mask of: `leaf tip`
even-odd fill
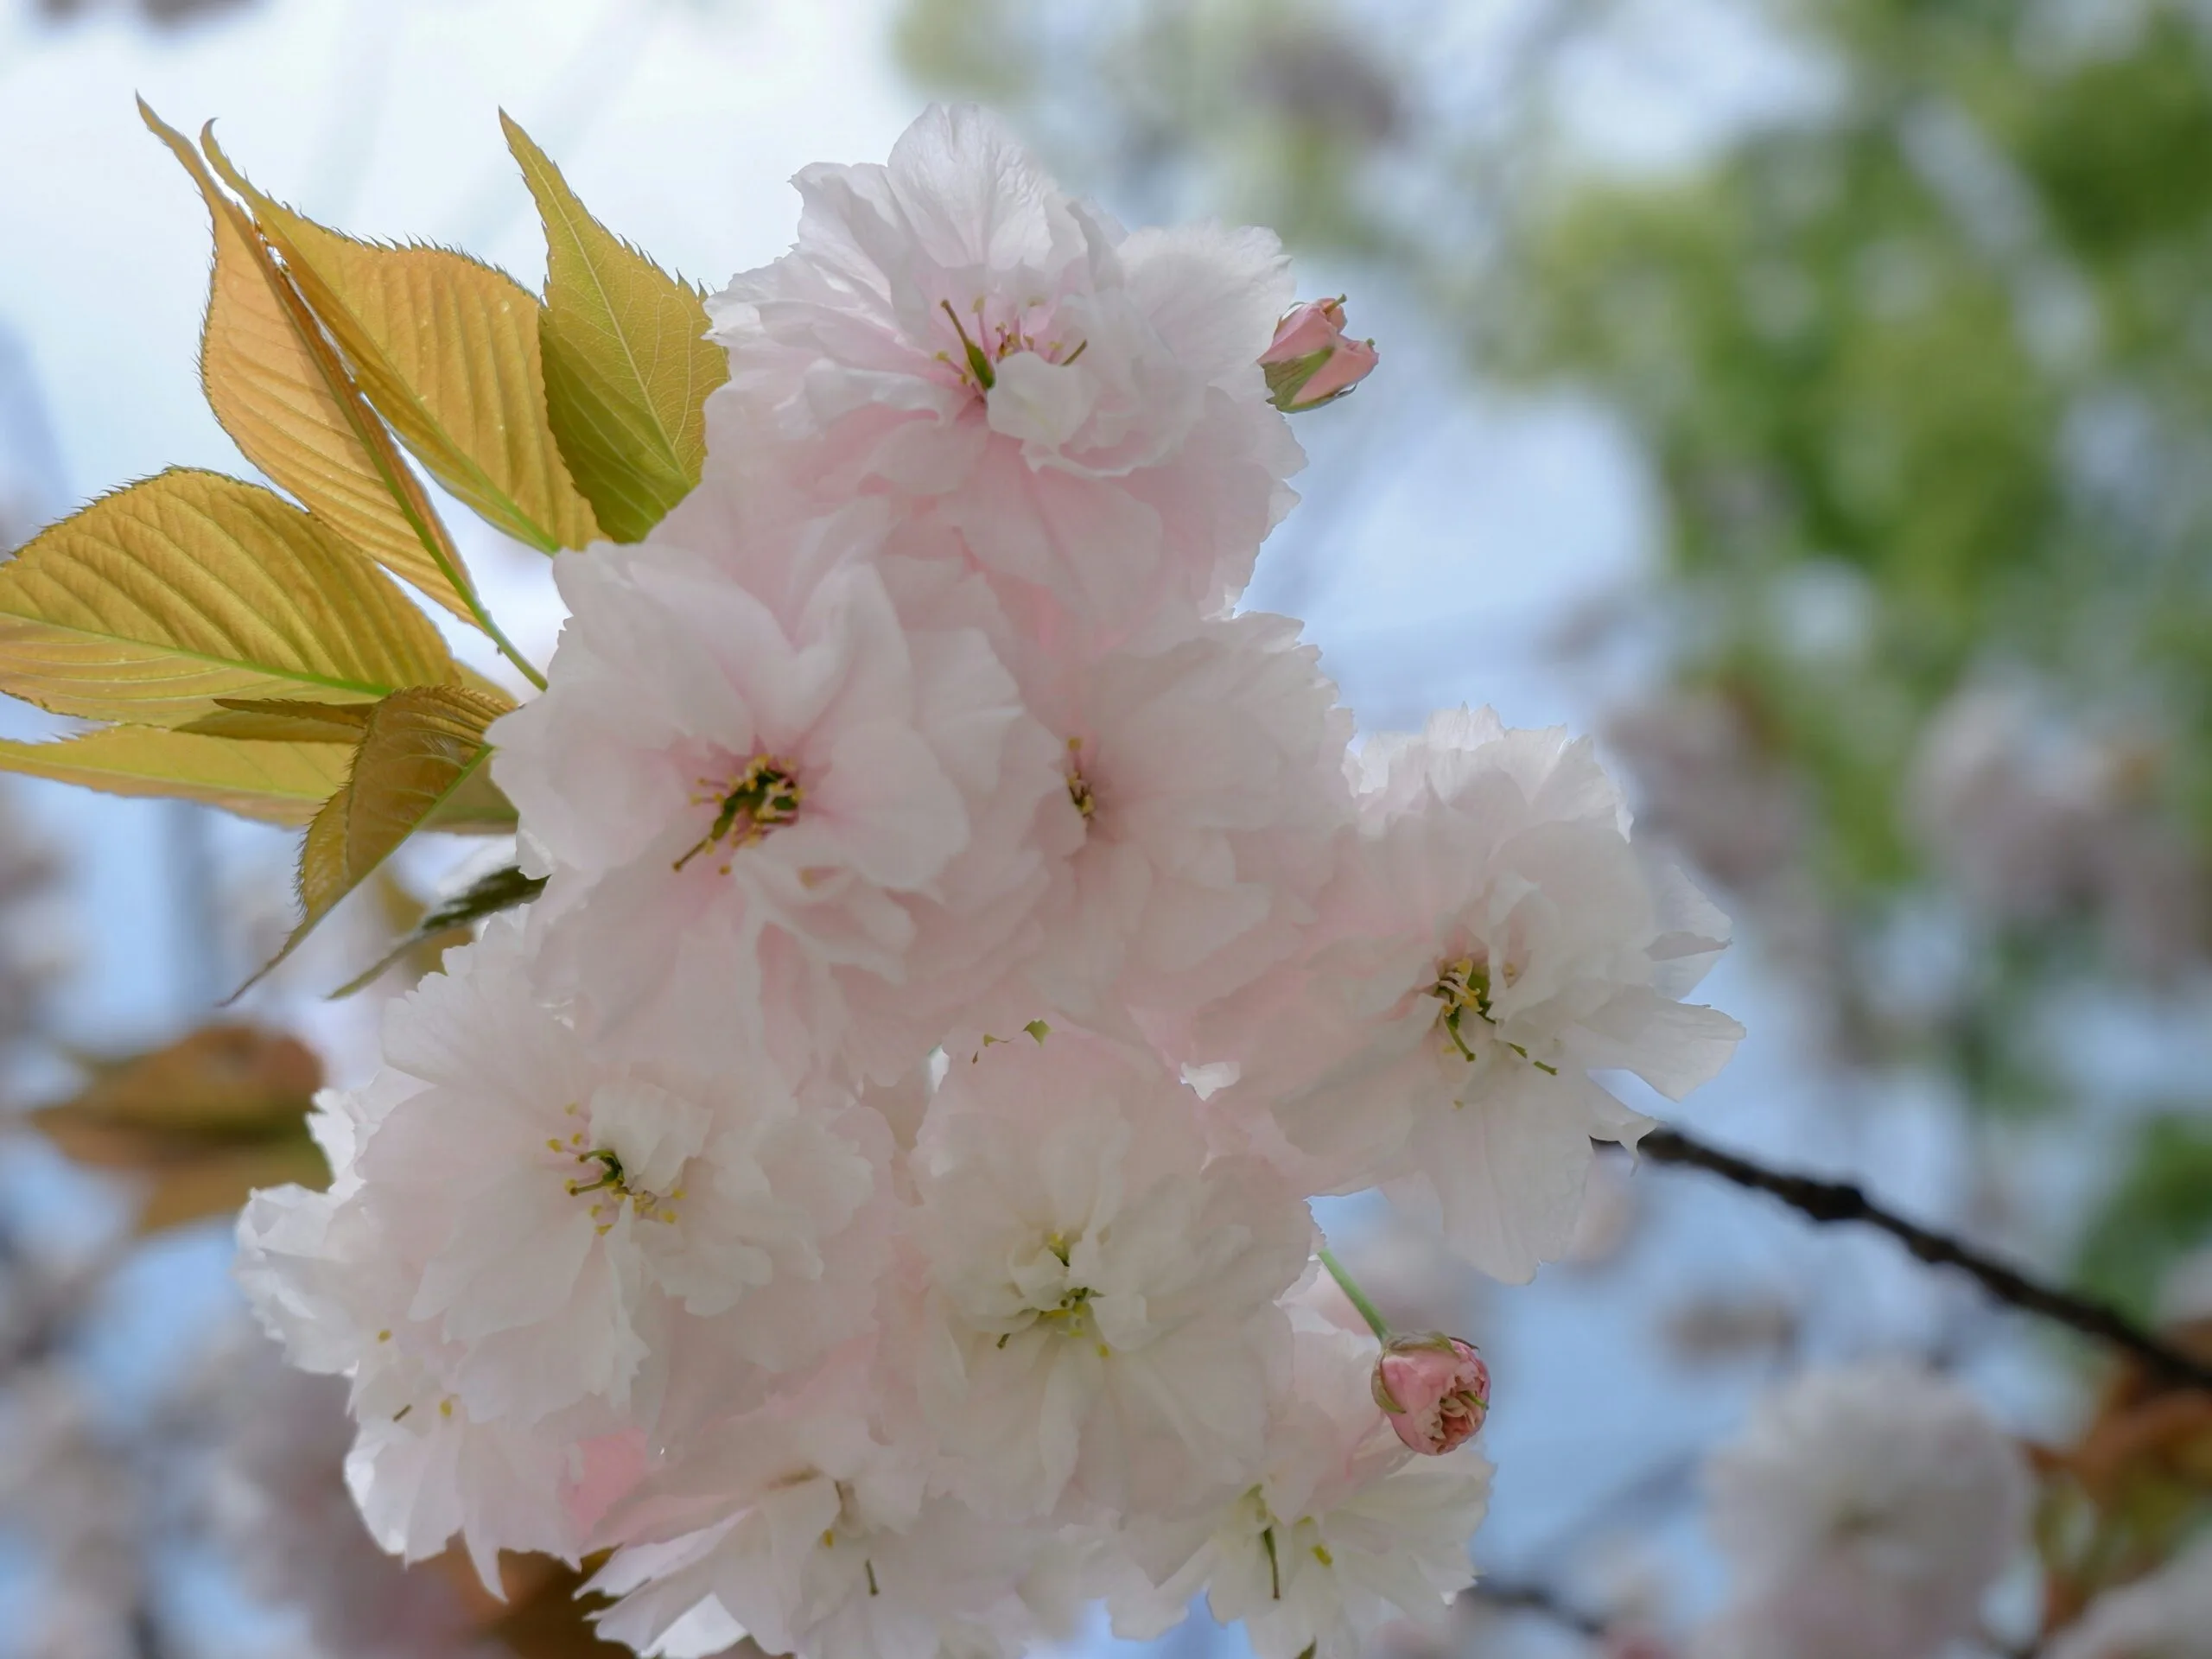
[[[200,144],[209,162],[227,185],[250,200],[255,199],[257,194],[232,162],[215,137],[215,122],[211,119],[203,124],[200,136]]]

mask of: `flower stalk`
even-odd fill
[[[1391,1341],[1391,1332],[1387,1321],[1374,1304],[1365,1294],[1329,1249],[1324,1246],[1317,1252],[1319,1261],[1380,1341],[1387,1344]]]

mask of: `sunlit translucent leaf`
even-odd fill
[[[610,232],[583,208],[557,168],[516,124],[502,114],[505,133],[540,211],[548,245],[547,284],[540,330],[550,423],[575,481],[591,503],[604,533],[620,542],[639,541],[698,481],[705,454],[703,400],[728,375],[726,353],[704,337],[709,323],[700,294]]]
[[[373,700],[402,687],[453,681],[459,674],[435,629],[373,563],[303,512],[264,488],[209,473],[176,469],[113,493],[41,533],[0,568],[0,689],[60,714],[175,725],[209,712],[213,697],[271,696],[334,702]]]
[[[292,1038],[248,1026],[206,1027],[166,1048],[98,1066],[91,1085],[72,1100],[32,1113],[29,1121],[66,1155],[78,1163],[141,1175],[150,1183],[137,1223],[147,1231],[236,1209],[251,1188],[296,1180],[321,1185],[327,1169],[305,1129],[305,1117],[323,1075],[314,1053]]]
[[[372,703],[327,704],[296,700],[220,698],[214,710],[177,728],[180,732],[251,741],[308,742],[356,745],[375,706]]]
[[[382,423],[367,404],[246,213],[220,190],[187,139],[160,121],[141,100],[141,117],[185,166],[203,194],[213,220],[214,262],[201,351],[201,378],[217,419],[252,462],[334,531],[442,607],[473,623],[480,622],[473,588],[458,550]]]
[[[599,533],[590,506],[570,480],[548,422],[536,299],[508,276],[455,251],[423,245],[393,246],[361,242],[318,225],[252,188],[208,137],[202,137],[209,158],[226,181],[251,201],[259,226],[282,254],[297,289],[336,341],[363,392],[406,446],[448,489],[503,531],[546,551],[585,545]]]
[[[0,741],[0,770],[60,781],[122,796],[186,798],[203,802],[243,817],[288,826],[304,825],[348,777],[350,752],[328,743],[247,742],[148,727],[118,726],[57,741],[37,742]]]
[[[485,729],[509,706],[503,701],[455,686],[430,686],[397,692],[377,705],[365,728],[346,782],[315,816],[302,842],[297,880],[304,918],[276,957],[260,971],[264,974],[289,955],[326,915],[416,830],[427,827],[460,827],[452,814],[491,752],[482,741]]]
[[[518,867],[510,866],[488,874],[456,895],[426,911],[404,937],[376,963],[332,994],[334,999],[353,995],[368,985],[404,957],[439,943],[459,943],[475,922],[534,900],[546,886],[546,878],[528,876]]]

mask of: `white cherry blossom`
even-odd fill
[[[935,1659],[946,1643],[1016,1651],[1044,1630],[1027,1586],[1054,1545],[1039,1529],[988,1524],[955,1499],[927,1491],[923,1448],[887,1439],[881,1395],[867,1368],[839,1365],[799,1390],[732,1422],[639,1494],[624,1530],[648,1537],[618,1552],[594,1584],[620,1601],[600,1619],[601,1632],[652,1654],[687,1656],[717,1653],[747,1634],[769,1651],[855,1656],[857,1659]],[[720,1517],[687,1531],[670,1522],[703,1508]]]
[[[1196,1124],[1196,1096],[1147,1061],[1075,1032],[1054,1032],[1035,1041],[1025,1034],[954,1058],[914,1154],[920,1247],[931,1276],[921,1358],[924,1402],[943,1438],[953,1489],[995,1512],[1021,1516],[1071,1507],[1176,1504],[1247,1480],[1259,1457],[1266,1402],[1287,1357],[1287,1327],[1274,1300],[1306,1268],[1313,1230],[1305,1206],[1256,1160],[1209,1157]]]
[[[543,975],[549,994],[572,998],[587,1028],[638,1053],[718,1070],[769,1052],[794,1077],[826,1067],[887,1078],[920,1061],[956,1007],[963,982],[944,967],[1001,950],[1045,883],[1039,855],[1026,848],[1038,803],[1065,787],[1049,744],[1026,720],[1014,686],[974,618],[918,578],[905,582],[911,615],[904,615],[878,562],[884,515],[863,504],[818,522],[730,521],[702,506],[655,534],[692,538],[562,556],[555,572],[572,612],[542,696],[498,722],[494,774],[522,810],[526,843],[552,880],[538,907],[549,920]],[[729,536],[761,537],[761,546],[717,546]]]
[[[1351,823],[1351,804],[1342,766],[1351,722],[1292,620],[1262,613],[1194,621],[1168,613],[1134,639],[1109,649],[1085,639],[1044,636],[1028,641],[1014,659],[1031,709],[1065,747],[1065,798],[1046,804],[1058,844],[1070,847],[1044,906],[1047,943],[1032,976],[1046,1007],[1104,1026],[1134,1007],[1159,1032],[1183,1011],[1229,993],[1292,952],[1316,917],[1314,900],[1332,872],[1332,842]]]
[[[1310,1190],[1352,1191],[1381,1182],[1399,1203],[1436,1219],[1457,1251],[1494,1277],[1519,1281],[1570,1247],[1595,1139],[1631,1142],[1650,1125],[1592,1078],[1592,1071],[1625,1069],[1673,1098],[1713,1075],[1732,1052],[1742,1027],[1717,1011],[1681,1002],[1726,941],[1726,921],[1675,870],[1649,865],[1629,842],[1624,809],[1585,742],[1558,731],[1506,731],[1490,711],[1439,713],[1421,735],[1373,738],[1358,756],[1363,835],[1346,847],[1307,951],[1205,1019],[1194,1058],[1237,1059],[1240,1081],[1222,1105]]]
[[[1316,1659],[1358,1659],[1382,1626],[1399,1620],[1440,1630],[1454,1598],[1475,1579],[1466,1545],[1487,1508],[1491,1467],[1471,1446],[1440,1457],[1415,1457],[1405,1449],[1377,1409],[1369,1386],[1379,1344],[1306,1314],[1299,1321],[1293,1390],[1279,1402],[1268,1423],[1265,1460],[1251,1488],[1195,1521],[1135,1521],[1126,1540],[1134,1561],[1152,1580],[1128,1579],[1114,1600],[1116,1634],[1141,1638],[1157,1635],[1180,1618],[1192,1596],[1203,1589],[1217,1620],[1243,1622],[1259,1659],[1294,1659],[1312,1649]]]

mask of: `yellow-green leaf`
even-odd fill
[[[519,867],[509,866],[485,874],[461,893],[423,912],[416,922],[377,963],[331,994],[334,1001],[362,989],[401,958],[465,940],[475,923],[498,912],[534,901],[546,886],[546,878],[527,876]]]
[[[478,626],[484,626],[465,563],[423,489],[246,213],[219,188],[187,139],[159,121],[142,99],[139,107],[145,123],[176,156],[201,192],[213,220],[214,260],[201,351],[202,379],[211,409],[248,459],[339,534],[448,611]]]
[[[346,779],[351,760],[347,750],[327,743],[246,742],[149,727],[118,726],[57,741],[36,742],[0,741],[0,770],[44,778],[124,796],[195,799],[249,818],[293,827],[306,824]]]
[[[232,167],[211,137],[202,136],[208,157],[225,181],[251,201],[260,229],[278,249],[299,291],[337,342],[367,399],[435,478],[497,528],[545,551],[585,545],[599,534],[591,507],[572,483],[549,424],[536,299],[505,274],[454,251],[416,245],[395,246],[361,242],[319,225],[258,192]]]
[[[705,452],[703,401],[728,376],[727,353],[704,337],[710,323],[699,291],[671,276],[588,213],[554,164],[514,121],[502,114],[502,125],[541,213],[548,247],[547,280],[540,332],[550,425],[574,479],[607,536],[622,542],[639,541],[699,480]]]
[[[411,606],[377,566],[312,518],[265,489],[209,473],[175,469],[113,493],[41,533],[0,568],[0,689],[60,714],[175,726],[208,712],[217,696],[283,696],[334,702],[374,700],[403,687],[454,681],[459,672],[431,621]]]
[[[314,1053],[291,1037],[248,1026],[216,1025],[202,1028],[162,1049],[96,1066],[93,1080],[76,1098],[33,1112],[29,1120],[64,1155],[80,1164],[138,1175],[149,1182],[137,1224],[147,1232],[237,1209],[252,1189],[294,1180],[321,1186],[327,1179],[327,1166],[305,1129],[305,1118],[323,1074]]]
[[[255,978],[284,960],[332,909],[410,836],[461,798],[491,753],[483,740],[486,728],[510,705],[458,686],[434,686],[399,691],[376,705],[354,753],[348,780],[315,817],[301,847],[298,882],[304,918],[279,953]]]
[[[55,1122],[174,1136],[192,1141],[259,1140],[299,1127],[322,1082],[322,1068],[314,1052],[291,1036],[245,1024],[219,1023],[205,1026],[162,1047],[117,1058],[86,1062],[96,1072],[87,1087],[67,1102],[34,1112],[33,1121],[41,1125]],[[83,1161],[106,1162],[94,1154]]]
[[[365,702],[335,704],[288,699],[219,698],[214,711],[176,728],[179,732],[245,741],[357,745],[376,704]]]
[[[477,766],[431,812],[422,827],[442,832],[467,835],[512,835],[518,829],[518,810],[494,782],[489,766]]]

